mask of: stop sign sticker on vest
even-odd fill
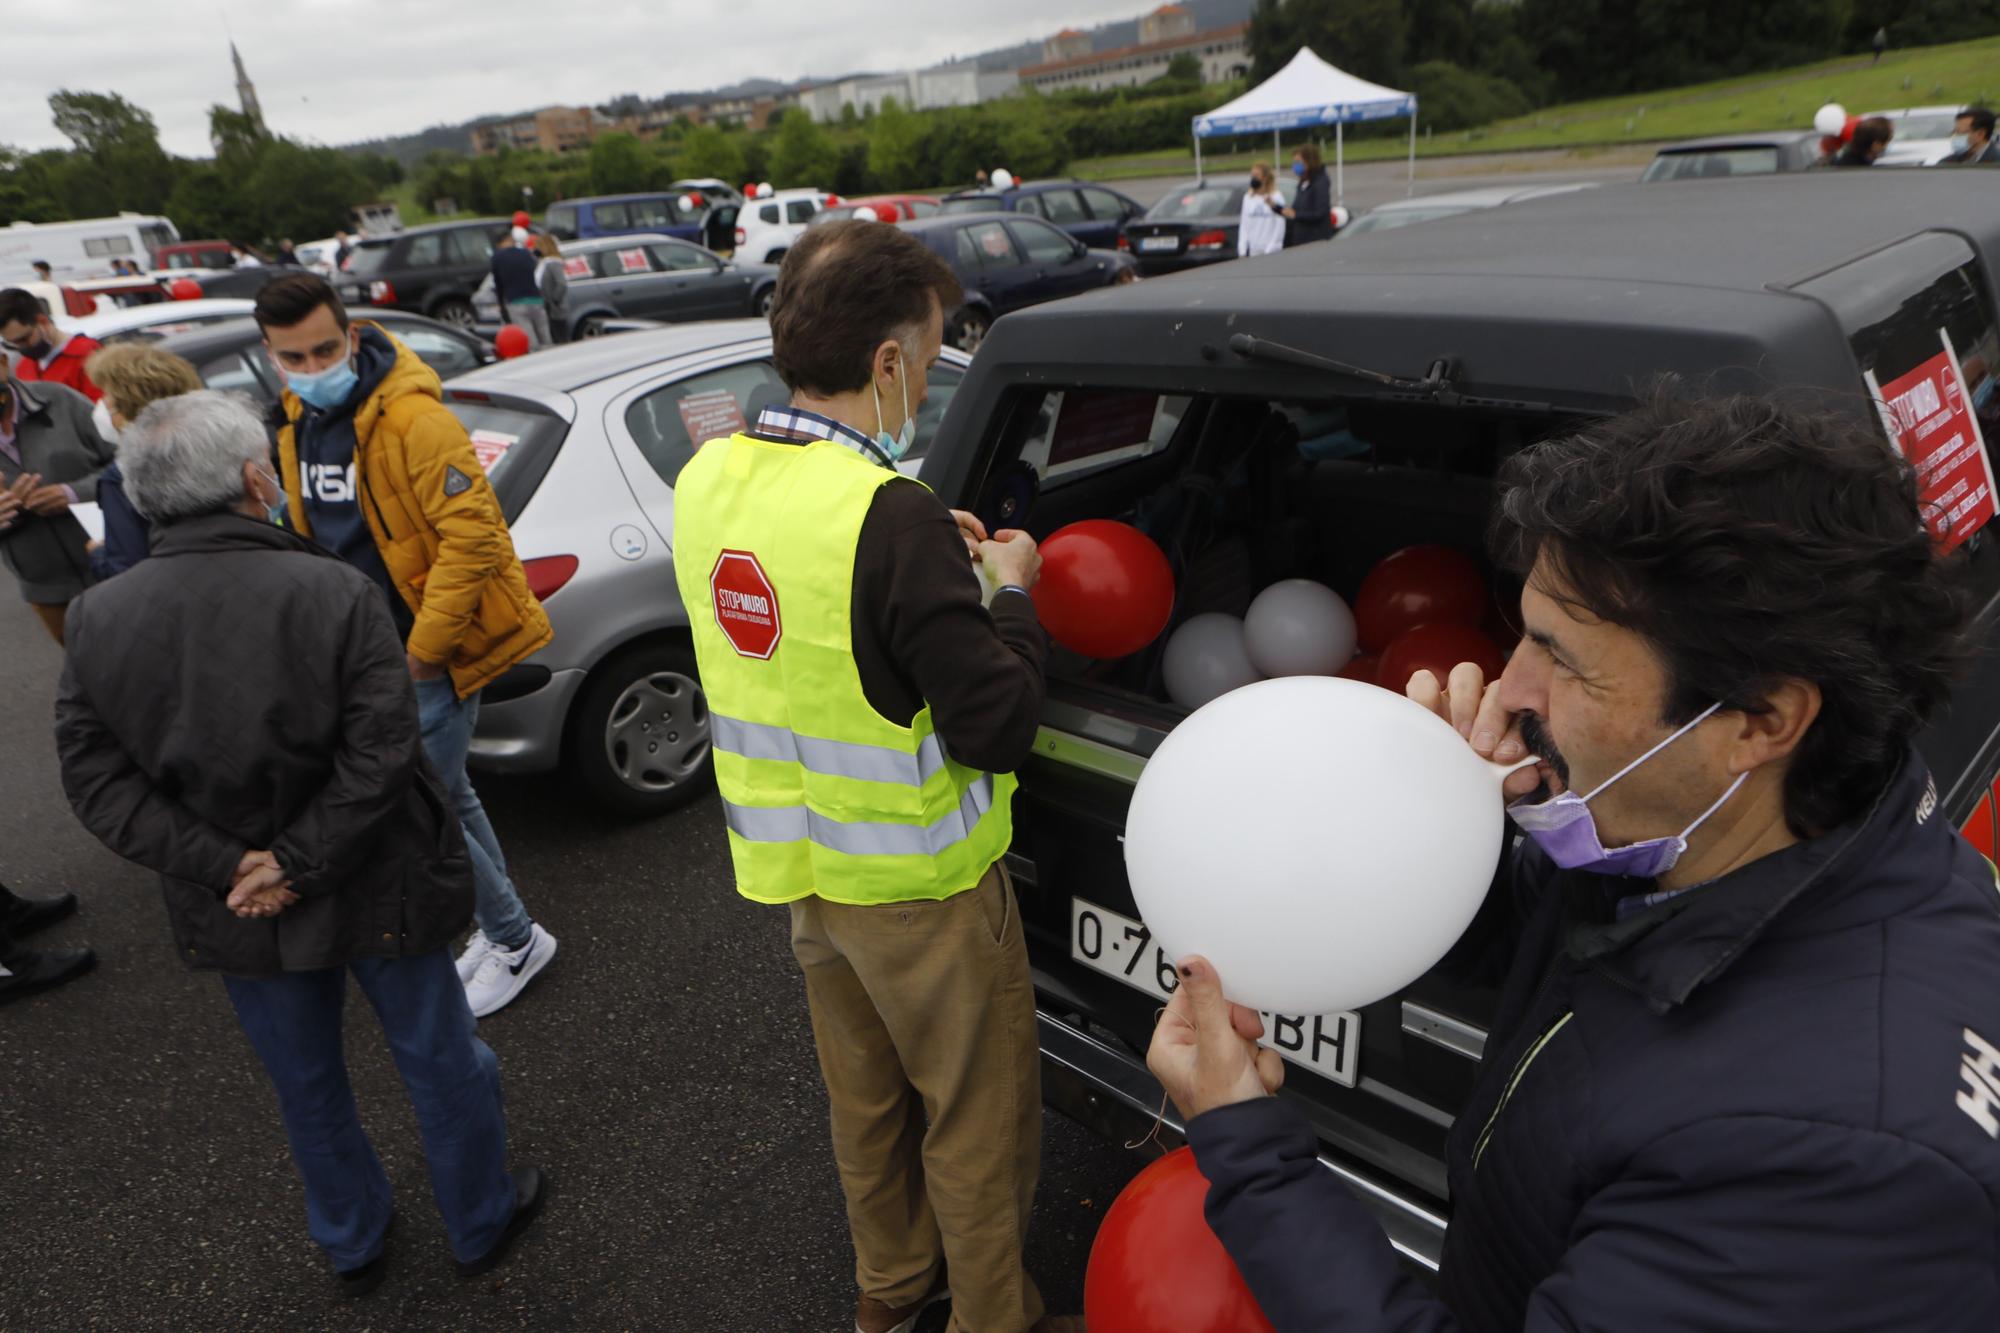
[[[740,655],[768,661],[776,649],[782,634],[777,595],[754,554],[724,549],[711,575],[712,604],[719,629]]]

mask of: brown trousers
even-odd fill
[[[48,605],[29,603],[31,610],[35,612],[45,629],[59,646],[65,645],[64,632],[67,603]]]
[[[1018,906],[1006,871],[996,864],[976,887],[949,899],[863,907],[810,898],[792,903],[793,950],[804,972],[819,1059],[829,1096],[834,1150],[845,1194],[861,1293],[896,1308],[921,1301],[947,1265],[954,1304],[950,1333],[1023,1333],[1045,1313],[1041,1295],[1023,1267],[1023,1246],[1039,1169],[1040,1069],[1032,984]]]

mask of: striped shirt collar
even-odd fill
[[[770,406],[761,410],[754,432],[759,436],[779,441],[792,442],[826,441],[843,445],[867,459],[888,466],[894,466],[875,442],[859,430],[825,416],[792,406]]]

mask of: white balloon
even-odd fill
[[[1168,643],[1162,663],[1165,684],[1170,697],[1183,707],[1196,710],[1220,695],[1263,679],[1251,661],[1246,648],[1244,621],[1224,613],[1204,613],[1190,618],[1177,629]]]
[[[1015,183],[1014,178],[1010,172],[1003,168],[994,170],[990,177],[990,183],[993,188],[1003,190],[1012,188]]]
[[[1213,964],[1231,1000],[1268,1012],[1306,1016],[1358,1008],[1394,994],[1431,968],[1469,924],[1483,900],[1502,849],[1504,818],[1501,767],[1481,760],[1447,722],[1398,694],[1364,683],[1329,677],[1294,677],[1253,684],[1222,696],[1180,723],[1149,761],[1135,790],[1125,828],[1125,861],[1139,913],[1169,957],[1200,954]]]
[[[880,217],[874,208],[865,205],[857,207],[852,215],[853,220],[864,221],[879,221]]]
[[[759,199],[770,198],[774,192],[773,188],[770,182],[763,182],[758,185],[755,197]]]
[[[1253,600],[1244,623],[1250,660],[1263,676],[1333,675],[1347,665],[1354,655],[1357,644],[1356,618],[1344,600],[1327,586],[1307,579],[1291,579],[1272,584]]]
[[[1815,114],[1813,122],[1814,129],[1823,136],[1838,136],[1845,127],[1847,113],[1839,103],[1828,103],[1820,108]]]

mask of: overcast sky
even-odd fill
[[[117,92],[153,113],[167,149],[185,156],[208,155],[207,110],[215,102],[236,105],[226,32],[234,34],[274,132],[334,145],[553,103],[596,104],[626,91],[648,96],[716,87],[754,76],[785,80],[863,70],[907,68],[1135,15],[1153,6],[1145,0],[617,0],[183,0],[16,0],[4,26],[7,74],[0,82],[0,142],[29,149],[68,145],[51,124],[46,98],[59,89]]]

